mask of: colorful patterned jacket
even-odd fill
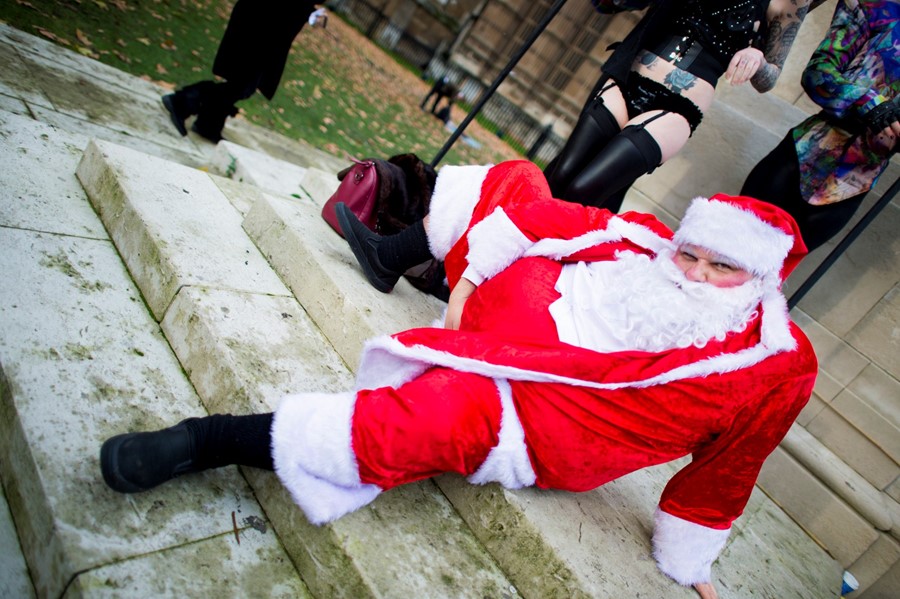
[[[792,131],[800,167],[800,184],[802,197],[811,204],[822,205],[841,201],[869,191],[887,166],[890,156],[873,148],[867,138],[866,131],[878,132],[900,116],[900,15],[900,0],[839,0],[829,32],[812,56],[804,72],[802,82],[805,92],[824,110],[797,126]]]

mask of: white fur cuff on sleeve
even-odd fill
[[[486,281],[505,269],[523,255],[527,249],[533,245],[532,241],[523,234],[502,208],[498,207],[493,212],[471,228],[468,234],[469,251],[467,257],[468,264]]]
[[[465,232],[471,220],[474,209],[481,197],[481,188],[491,166],[451,166],[443,166],[439,171],[429,209],[429,218],[427,231],[429,248],[433,256],[443,261],[449,251]]]
[[[660,570],[680,584],[687,586],[702,582],[711,582],[711,566],[724,546],[730,533],[730,529],[721,530],[711,528],[687,521],[657,509],[655,519],[655,527],[653,537],[653,554]]]

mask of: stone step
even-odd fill
[[[58,597],[69,591],[87,597],[105,596],[152,581],[145,574],[175,560],[189,576],[172,577],[167,583],[181,595],[188,588],[238,589],[252,584],[261,574],[278,597],[310,596],[247,483],[234,467],[200,477],[206,484],[177,480],[157,493],[122,496],[107,489],[99,474],[98,450],[105,437],[132,429],[156,428],[204,411],[201,403],[144,302],[74,175],[86,139],[24,118],[0,113],[0,163],[0,187],[5,191],[0,210],[0,266],[5,282],[0,289],[0,478],[37,597]],[[228,560],[228,575],[206,566],[212,560]],[[150,596],[149,586],[137,594]]]
[[[96,210],[107,223],[112,238],[158,319],[168,340],[208,411],[242,413],[270,411],[287,392],[344,390],[353,386],[349,369],[307,313],[281,283],[241,227],[239,214],[209,175],[103,142],[90,142],[77,172]],[[375,505],[319,529],[307,523],[273,474],[245,469],[245,474],[307,585],[318,596],[427,596],[470,597],[515,595],[515,590],[433,482],[410,485],[388,494]],[[350,249],[334,247],[330,270],[345,271],[344,278],[352,276]],[[289,201],[263,195],[265,201]],[[318,285],[311,277],[306,280],[311,289]]]
[[[0,487],[0,597],[5,597],[27,599],[33,599],[35,594],[25,559],[5,495]]]

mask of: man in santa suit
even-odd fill
[[[691,455],[694,459],[671,479],[659,500],[653,537],[654,555],[661,570],[681,584],[695,586],[703,597],[715,597],[710,568],[747,502],[764,459],[775,449],[812,392],[817,366],[811,343],[789,319],[781,284],[806,251],[793,219],[782,210],[757,200],[719,195],[693,200],[676,234],[650,214],[612,212],[553,199],[541,171],[529,162],[513,161],[490,167],[443,167],[438,178],[426,227],[430,251],[445,262],[452,291],[444,328],[415,329],[369,341],[363,351],[355,391],[341,394],[303,393],[285,397],[274,414],[193,418],[160,432],[122,434],[106,441],[100,453],[106,484],[121,492],[143,491],[181,474],[234,463],[274,469],[312,523],[327,523],[368,503],[388,488],[447,472],[458,472],[477,484],[496,481],[511,489],[530,486],[576,491],[589,490],[638,469]],[[341,209],[345,234],[372,235]]]

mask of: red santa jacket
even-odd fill
[[[461,166],[458,173],[442,170],[432,203],[429,233],[434,254],[445,259],[451,286],[463,275],[482,285],[468,301],[459,332],[440,329],[417,329],[369,342],[361,364],[358,381],[361,388],[398,385],[435,364],[508,381],[538,486],[576,491],[588,490],[641,468],[689,455],[693,458],[667,485],[659,502],[657,558],[672,527],[664,525],[670,515],[677,519],[678,537],[667,561],[677,561],[695,525],[725,533],[708,535],[714,558],[734,519],[743,512],[764,460],[777,446],[812,393],[817,367],[814,351],[806,336],[790,321],[781,291],[772,289],[764,296],[756,318],[742,331],[705,345],[654,353],[637,351],[600,353],[559,342],[546,318],[529,311],[521,297],[529,292],[531,268],[510,268],[515,262],[543,256],[559,262],[610,260],[623,250],[652,255],[662,247],[671,246],[672,231],[650,214],[628,213],[618,216],[604,210],[553,200],[541,173],[530,163],[514,162],[479,170]],[[667,573],[686,584],[708,579],[708,566],[692,564],[686,569],[673,564]],[[456,226],[458,231],[431,233],[443,226]]]
[[[789,319],[783,296],[774,288],[764,297],[756,316],[744,331],[706,345],[666,351],[601,353],[561,343],[542,301],[519,301],[539,291],[533,280],[537,272],[552,280],[563,262],[610,260],[623,250],[651,254],[671,245],[672,231],[650,214],[620,214],[553,200],[541,172],[528,162],[511,162],[492,167],[443,167],[430,206],[429,240],[433,254],[445,260],[451,285],[463,275],[481,285],[466,305],[460,331],[417,329],[369,341],[357,372],[357,389],[397,388],[437,365],[497,379],[506,419],[510,411],[521,434],[510,438],[525,446],[531,479],[512,476],[515,486],[522,482],[581,492],[643,467],[690,455],[694,459],[669,482],[659,502],[654,536],[655,556],[662,570],[683,584],[709,581],[711,564],[723,546],[731,524],[745,506],[762,463],[780,441],[811,394],[817,366],[810,342]],[[352,419],[354,395],[338,400],[332,395],[279,405],[273,430],[275,462],[279,475],[313,521],[327,521],[372,500],[381,489],[360,482],[348,429],[320,425],[326,419]],[[505,480],[502,473],[489,479],[474,475],[474,480]],[[303,428],[318,442],[306,444]]]

